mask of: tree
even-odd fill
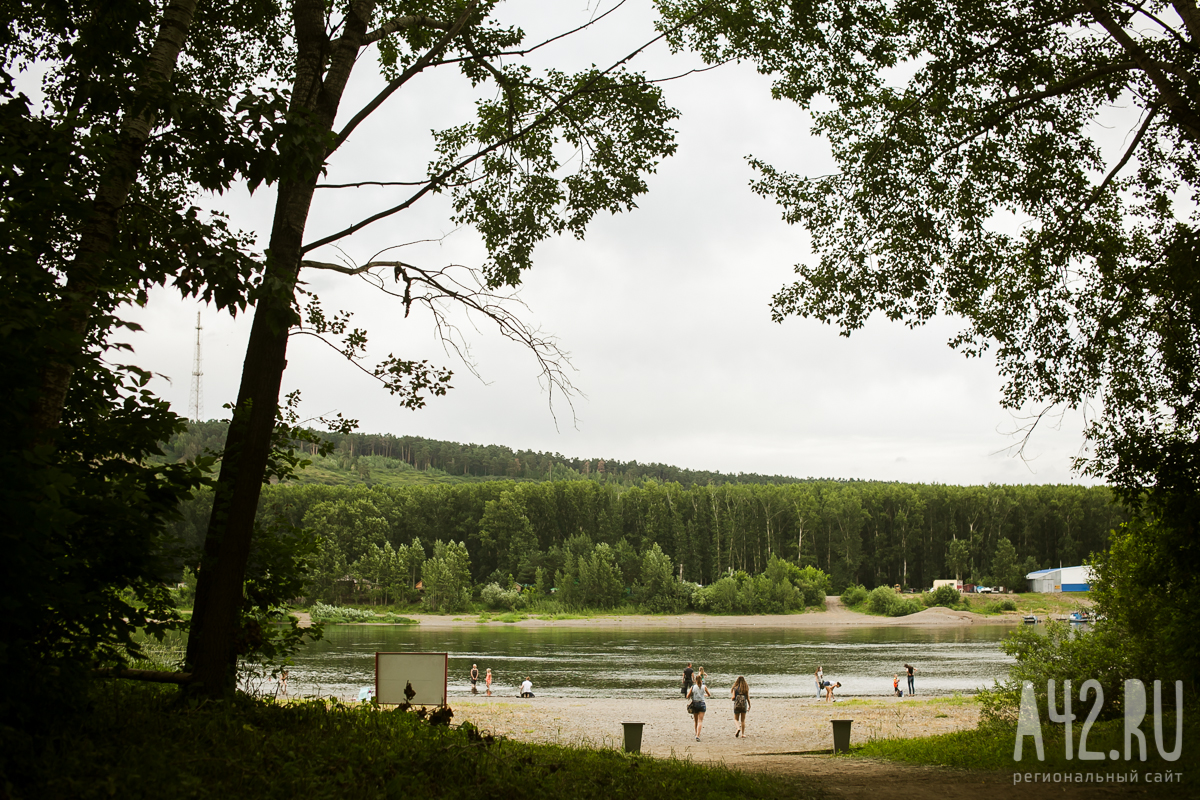
[[[995,580],[1002,586],[1010,591],[1015,591],[1023,587],[1024,581],[1024,574],[1017,562],[1017,551],[1008,538],[1002,537],[998,541],[992,561],[991,570]]]
[[[301,322],[315,335],[344,337],[338,349],[357,364],[365,343],[365,333],[348,327],[347,315],[328,316],[310,303],[303,319],[297,310],[300,269],[330,269],[367,278],[383,289],[393,284],[407,314],[414,302],[432,310],[436,324],[445,325],[440,303],[457,302],[497,322],[502,332],[533,350],[553,384],[568,388],[553,342],[519,323],[504,307],[495,290],[517,285],[531,264],[533,245],[554,233],[581,236],[595,213],[625,211],[646,188],[643,176],[675,148],[669,124],[675,113],[663,104],[660,89],[622,67],[632,54],[608,67],[570,75],[552,70],[536,77],[529,68],[504,62],[527,54],[521,30],[493,22],[496,0],[431,0],[417,13],[402,13],[398,3],[355,0],[330,5],[321,0],[298,0],[294,7],[294,76],[288,118],[277,149],[291,167],[279,187],[264,276],[259,293],[240,387],[217,487],[200,578],[188,658],[207,693],[220,694],[232,689],[232,643],[238,626],[242,571],[253,533],[253,516],[268,461],[289,335]],[[406,199],[330,236],[305,243],[306,224],[323,167],[367,117],[418,74],[440,67],[457,68],[472,85],[494,84],[499,95],[476,103],[474,120],[435,134],[435,153]],[[307,258],[316,249],[339,242],[364,226],[391,217],[442,191],[452,196],[454,224],[477,229],[489,253],[476,285],[464,284],[451,270],[392,261],[375,261],[347,266]],[[443,394],[449,386],[450,372],[391,356],[369,371],[409,407],[420,407],[426,394]],[[377,45],[386,83],[375,98],[334,131],[345,85],[362,52]],[[562,149],[578,153],[573,173],[563,173]]]
[[[1193,0],[1131,4],[1092,0],[1070,3],[869,2],[846,14],[838,3],[790,4],[722,1],[702,25],[673,32],[674,44],[698,48],[709,61],[748,58],[775,77],[774,93],[813,111],[814,131],[828,139],[838,168],[818,177],[791,174],[755,159],[756,191],[779,202],[788,221],[803,224],[811,234],[819,261],[797,265],[798,280],[774,296],[774,317],[809,316],[838,325],[847,336],[875,313],[916,326],[943,312],[964,320],[965,328],[951,343],[969,356],[992,353],[1006,382],[1000,399],[1006,408],[1031,411],[1026,435],[1054,408],[1096,407],[1084,431],[1093,449],[1076,467],[1110,482],[1129,506],[1146,510],[1154,525],[1132,530],[1165,557],[1181,562],[1183,584],[1163,595],[1180,603],[1169,617],[1186,620],[1194,610],[1182,601],[1200,591],[1200,402],[1200,270],[1200,226],[1195,203],[1200,135],[1200,12]],[[1177,663],[1200,664],[1200,644],[1187,635],[1156,638]],[[668,22],[696,12],[701,0],[659,0]],[[1132,635],[1146,635],[1131,618],[1113,621]],[[1144,573],[1153,591],[1166,588],[1165,576]]]
[[[179,571],[180,553],[168,533],[182,500],[205,483],[204,462],[165,466],[155,463],[163,442],[181,430],[185,421],[145,388],[150,374],[126,362],[129,348],[114,337],[133,326],[119,317],[122,303],[144,303],[149,287],[167,284],[231,310],[241,309],[256,263],[224,218],[203,213],[195,205],[198,193],[221,190],[250,167],[239,155],[256,136],[242,124],[271,105],[245,93],[271,61],[278,33],[272,4],[176,1],[171,3],[93,2],[5,3],[0,52],[0,242],[6,277],[0,297],[0,366],[8,386],[0,475],[9,522],[0,538],[0,599],[10,613],[0,654],[1,715],[16,720],[46,700],[77,706],[71,686],[98,665],[121,665],[141,651],[134,630],[158,633],[182,623],[162,584]],[[184,47],[192,25],[204,26],[208,35]],[[35,92],[21,72],[41,76]],[[241,117],[232,106],[245,99]]]
[[[956,582],[961,584],[963,575],[970,565],[970,551],[968,543],[964,540],[955,539],[950,544],[947,550],[946,561],[946,568],[955,575]]]
[[[434,546],[434,556],[426,561],[422,569],[422,578],[425,589],[425,601],[432,611],[454,611],[460,609],[470,600],[471,588],[469,556],[465,546],[460,542],[451,541],[444,543],[439,539]]]

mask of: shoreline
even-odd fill
[[[889,626],[894,627],[939,628],[984,625],[1020,625],[1024,621],[1020,612],[1007,612],[997,615],[984,615],[937,606],[904,617],[892,617],[868,615],[845,608],[837,596],[828,596],[825,610],[791,614],[761,615],[711,615],[692,613],[673,615],[605,615],[574,619],[541,619],[532,617],[513,622],[506,622],[496,619],[481,621],[476,617],[427,614],[404,614],[425,629],[444,629],[484,625],[530,628],[670,629],[734,629],[754,627],[776,629],[816,629]],[[311,625],[311,617],[307,612],[295,612],[302,628]],[[367,622],[346,624],[375,625],[391,624]]]

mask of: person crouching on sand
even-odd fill
[[[703,672],[697,672],[694,677],[694,682],[689,690],[688,697],[692,705],[694,720],[696,741],[700,741],[703,719],[706,712],[705,696],[711,697],[711,693],[703,682]]]
[[[825,684],[826,696],[826,700],[832,702],[834,701],[834,690],[843,686],[840,682],[833,683],[827,682]]]

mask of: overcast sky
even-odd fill
[[[769,81],[747,65],[731,65],[663,84],[668,100],[678,111],[678,154],[661,165],[633,213],[597,218],[584,241],[554,239],[539,246],[520,293],[525,320],[556,336],[574,365],[575,411],[559,400],[552,416],[533,357],[478,320],[478,333],[464,321],[482,381],[440,347],[427,315],[404,316],[398,300],[379,295],[355,279],[309,270],[302,275],[329,311],[348,308],[370,333],[370,357],[426,358],[455,370],[454,391],[418,411],[403,410],[375,383],[316,340],[293,336],[283,390],[301,389],[305,417],[338,412],[360,421],[360,430],[563,453],[568,456],[661,462],[693,469],[954,484],[1078,482],[1069,465],[1082,444],[1080,412],[1066,412],[1057,430],[1044,422],[1020,459],[1008,452],[1021,421],[998,406],[1000,380],[991,361],[966,359],[945,345],[959,326],[949,318],[915,331],[880,318],[848,339],[814,320],[770,321],[769,298],[791,278],[793,264],[812,258],[804,230],[782,223],[777,207],[750,192],[749,154],[789,170],[817,174],[832,170],[825,144],[807,135],[807,116],[793,105],[770,100]],[[132,338],[138,363],[160,374],[153,387],[187,415],[197,309],[203,313],[203,416],[225,417],[222,405],[235,399],[250,317],[233,319],[162,291],[133,316],[147,331]],[[474,95],[446,68],[444,75],[425,75],[394,97],[334,155],[328,181],[419,179],[429,158],[430,130],[467,121]],[[387,246],[430,238],[441,242],[407,247],[396,257],[424,266],[483,263],[481,246],[471,231],[452,231],[445,203],[435,197],[426,206],[377,225],[314,258],[363,262]],[[653,35],[647,0],[633,0],[597,29],[544,51],[535,64],[570,70],[611,63]],[[310,241],[397,201],[397,189],[319,191],[308,228]],[[595,12],[595,0],[506,3],[504,16],[525,28],[531,42],[584,21]],[[267,236],[274,194],[233,192],[212,202],[230,213],[236,226]],[[672,56],[661,42],[632,63],[653,77],[666,77],[701,65],[694,57]],[[380,80],[368,56],[362,58],[342,107],[345,120],[379,89]]]

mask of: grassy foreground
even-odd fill
[[[1149,715],[1140,727],[1146,735],[1148,750],[1146,762],[1137,760],[1138,752],[1135,744],[1132,761],[1117,760],[1081,761],[1078,756],[1082,720],[1082,714],[1073,727],[1073,759],[1067,760],[1063,725],[1043,725],[1043,761],[1038,760],[1033,737],[1024,738],[1022,760],[1014,762],[1015,727],[982,725],[978,728],[929,737],[902,739],[880,739],[852,748],[852,755],[964,769],[1013,772],[1129,773],[1183,772],[1183,789],[1193,796],[1200,787],[1200,776],[1196,769],[1200,752],[1196,738],[1200,733],[1200,725],[1185,716],[1182,753],[1178,761],[1168,762],[1161,758],[1155,746],[1153,726]],[[1108,753],[1115,749],[1123,756],[1124,740],[1123,719],[1096,722],[1087,735],[1087,747],[1090,752]],[[1165,745],[1169,752],[1175,749],[1175,715],[1168,715],[1163,722]]]
[[[223,703],[180,704],[176,690],[114,681],[102,685],[76,719],[54,722],[36,737],[0,727],[0,798],[245,798],[289,800],[364,798],[532,798],[818,798],[821,791],[786,780],[678,761],[627,755],[618,751],[526,744],[484,735],[467,724],[459,728],[432,725],[411,713],[316,701],[282,704],[246,697]]]

